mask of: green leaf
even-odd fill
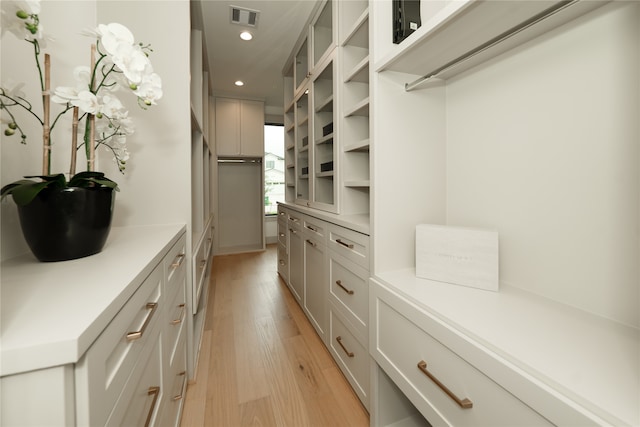
[[[15,203],[20,206],[24,206],[29,204],[42,190],[50,185],[50,182],[44,181],[40,182],[26,181],[21,184],[17,185],[12,188],[10,192],[12,195]]]

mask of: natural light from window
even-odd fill
[[[265,215],[273,215],[277,214],[277,202],[285,202],[285,184],[284,180],[285,172],[284,149],[284,127],[281,125],[265,125],[264,133],[265,139],[265,159],[264,163],[265,169],[265,186],[264,197]]]

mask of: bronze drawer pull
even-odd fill
[[[156,303],[147,303],[145,308],[150,311],[145,320],[140,330],[132,332],[127,333],[126,337],[127,341],[133,341],[138,339],[142,337],[154,314],[157,308],[158,304]]]
[[[306,239],[306,242],[314,247],[318,246],[316,244],[316,243],[308,239]]]
[[[177,269],[182,263],[185,257],[185,255],[186,254],[182,253],[178,255],[177,255],[174,261],[171,265],[172,270],[173,269]]]
[[[183,398],[184,388],[186,380],[186,371],[182,371],[176,376],[182,376],[183,378],[182,385],[180,390],[181,390],[180,394],[176,395],[171,398],[172,401],[178,401],[182,399]]]
[[[354,294],[354,291],[352,290],[347,289],[342,283],[341,280],[337,280],[335,283],[347,293],[347,294],[352,295]]]
[[[347,350],[342,342],[342,340],[341,336],[337,336],[336,339],[336,340],[340,345],[348,357],[352,358],[353,356],[354,358],[354,353]]]
[[[170,322],[172,325],[176,325],[181,323],[183,319],[185,310],[185,304],[183,303],[181,304],[179,304],[178,307],[181,308],[181,311],[178,317]]]
[[[352,249],[355,247],[353,246],[355,245],[346,243],[339,239],[336,239],[336,242],[350,249]]]
[[[146,420],[144,426],[147,427],[151,424],[150,423],[160,392],[160,387],[154,386],[156,387],[149,387],[148,392],[148,396],[154,395],[153,396],[153,400]]]
[[[416,366],[427,376],[443,391],[450,397],[463,409],[467,409],[472,408],[473,404],[468,398],[461,399],[457,396],[427,370],[427,363],[422,360]]]

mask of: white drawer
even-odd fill
[[[289,271],[288,262],[288,256],[286,247],[282,244],[278,244],[278,249],[277,253],[278,259],[278,266],[277,270],[281,277],[286,281],[288,280]]]
[[[158,265],[132,296],[76,365],[76,391],[86,396],[87,405],[79,405],[78,410],[78,424],[103,425],[145,347],[150,347],[156,327],[160,324],[165,302],[162,292],[162,286],[164,273],[162,265]]]
[[[155,334],[156,341],[150,352],[139,362],[124,389],[105,426],[153,426],[158,424],[158,411],[162,406],[165,399],[165,392],[162,388],[162,362],[159,334]]]
[[[369,371],[369,362],[370,358],[367,349],[350,331],[340,313],[335,310],[330,303],[330,335],[329,348],[335,360],[363,404],[367,409],[369,406],[369,393],[370,388]]]
[[[326,230],[328,223],[313,217],[304,215],[303,220],[303,231],[306,237],[314,239],[317,243],[325,245],[326,243],[325,237],[327,233]]]
[[[184,282],[184,278],[186,274],[186,239],[183,235],[173,246],[165,257],[164,260],[164,268],[166,280],[165,285],[165,294],[167,295],[167,299],[172,299],[178,290],[180,282]]]
[[[288,210],[287,210],[281,206],[278,206],[278,216],[279,220],[283,220],[286,222],[288,219]]]
[[[369,274],[367,270],[360,266],[333,252],[329,252],[329,268],[330,284],[329,297],[340,311],[347,316],[350,322],[356,329],[359,336],[364,343],[368,338],[369,295],[368,290],[369,285],[368,278]]]
[[[369,268],[369,236],[332,224],[329,228],[328,246],[332,250],[368,270]]]
[[[302,227],[303,219],[303,215],[299,213],[290,212],[288,215],[288,225],[289,227],[300,228]]]
[[[374,348],[372,353],[378,362],[431,424],[436,425],[469,426],[539,426],[551,425],[547,420],[442,344],[402,314],[415,309],[407,305],[400,306],[396,309],[378,297],[372,308],[375,312],[375,325],[371,335]]]
[[[186,314],[187,314],[186,298],[185,293],[186,278],[183,276],[182,282],[178,287],[182,290],[176,293],[173,300],[167,304],[167,309],[165,321],[165,327],[166,335],[163,339],[163,345],[166,349],[165,355],[168,359],[169,363],[172,363],[177,354],[180,350],[179,346],[180,338],[184,333],[185,327],[187,320]]]
[[[187,381],[186,364],[186,351],[185,338],[186,334],[183,333],[180,338],[179,351],[174,359],[169,371],[166,389],[168,394],[166,395],[162,414],[159,425],[163,427],[177,427],[180,423],[180,410],[184,402]]]
[[[279,220],[277,229],[278,227],[277,233],[278,231],[278,242],[283,245],[287,247],[287,222],[285,221]]]

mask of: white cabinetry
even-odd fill
[[[288,239],[281,238],[286,243],[279,247],[279,265],[288,264],[288,278],[278,268],[282,277],[363,404],[368,409],[370,390],[369,383],[370,361],[368,350],[368,322],[369,236],[348,228],[336,215],[322,214],[314,210],[279,204],[279,216],[288,220]],[[281,254],[288,255],[280,261]]]
[[[141,227],[114,228],[101,254],[67,263],[34,263],[29,255],[3,262],[2,341],[2,425],[178,425],[186,383],[186,257],[186,239],[184,226],[147,226]],[[76,274],[78,269],[92,276],[90,280]],[[38,415],[31,415],[33,406],[38,408]],[[36,390],[47,390],[43,395]]]
[[[370,3],[374,58],[371,79],[373,182],[372,265],[370,350],[378,365],[373,378],[371,415],[375,425],[388,425],[400,421],[386,402],[393,401],[423,421],[453,425],[514,423],[529,419],[533,425],[538,414],[553,425],[640,425],[638,285],[640,281],[638,235],[627,232],[640,226],[639,207],[627,203],[640,195],[637,118],[640,104],[637,90],[630,96],[607,96],[637,87],[639,69],[638,57],[640,5],[635,2],[566,2],[567,7],[488,50],[481,46],[499,32],[510,29],[558,2],[421,2],[443,7],[423,16],[422,27],[397,46],[391,43],[391,10],[387,1]],[[500,291],[493,293],[415,278],[415,228],[422,223],[496,229],[500,235]],[[419,368],[422,359],[428,371],[459,398],[473,401],[472,409],[463,409]],[[483,52],[452,67],[447,63],[480,46]],[[440,357],[459,370],[461,376],[439,366]],[[499,405],[503,418],[491,419],[492,405]],[[388,161],[399,153],[412,153],[400,162]],[[616,79],[602,81],[602,75],[617,75]],[[607,133],[606,144],[597,136]]]
[[[353,215],[368,215],[370,210],[369,101],[369,25],[368,2],[362,0],[344,2],[328,1],[319,3],[309,25],[300,36],[297,49],[284,73],[285,125],[286,201],[333,213]]]
[[[216,135],[216,151],[218,156],[233,156],[262,157],[264,153],[264,103],[259,101],[225,98],[215,97]]]
[[[326,276],[327,278],[327,255],[325,223],[309,216],[305,216],[303,228],[304,248],[304,287],[303,308],[306,314],[316,331],[324,342],[327,328],[327,312],[328,314]]]
[[[304,245],[302,229],[302,215],[297,212],[290,212],[288,219],[288,233],[289,255],[289,278],[288,285],[297,301],[302,305],[304,294]]]

